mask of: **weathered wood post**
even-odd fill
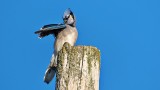
[[[66,42],[63,46],[62,50],[59,53],[58,61],[57,72],[56,86],[56,90],[99,90],[99,85],[100,67],[100,52],[97,48],[90,46],[71,46],[67,43]]]

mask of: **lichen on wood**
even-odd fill
[[[96,47],[90,46],[70,46],[70,44],[66,43],[65,43],[62,48],[61,50],[58,54],[58,58],[57,63],[58,61],[57,69],[56,90],[99,90],[99,84],[100,66],[100,52]]]

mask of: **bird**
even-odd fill
[[[53,24],[45,25],[41,28],[39,28],[41,29],[37,31],[34,33],[40,35],[37,37],[42,38],[49,35],[54,35],[55,39],[54,44],[54,51],[52,55],[50,63],[45,73],[44,78],[44,82],[48,84],[50,83],[50,82],[54,77],[57,70],[57,61],[58,53],[62,48],[64,43],[67,42],[73,47],[76,42],[78,36],[78,32],[76,26],[76,18],[74,14],[73,13],[69,7],[68,9],[66,9],[64,13],[62,19],[63,17],[63,23],[57,24]]]

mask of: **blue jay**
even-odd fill
[[[58,53],[61,49],[62,48],[64,43],[67,42],[71,45],[73,46],[75,43],[77,39],[78,35],[78,34],[77,30],[75,26],[76,26],[76,20],[75,16],[71,10],[69,9],[68,9],[64,12],[63,19],[64,23],[62,24],[51,24],[43,26],[40,30],[35,32],[35,34],[38,34],[40,39],[41,38],[42,38],[50,34],[53,34],[55,37],[54,48],[54,52],[51,59],[50,63],[45,73],[44,80],[48,85],[54,76],[56,72],[57,60]]]

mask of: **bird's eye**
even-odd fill
[[[70,16],[71,15],[68,15],[64,18],[68,19]]]

